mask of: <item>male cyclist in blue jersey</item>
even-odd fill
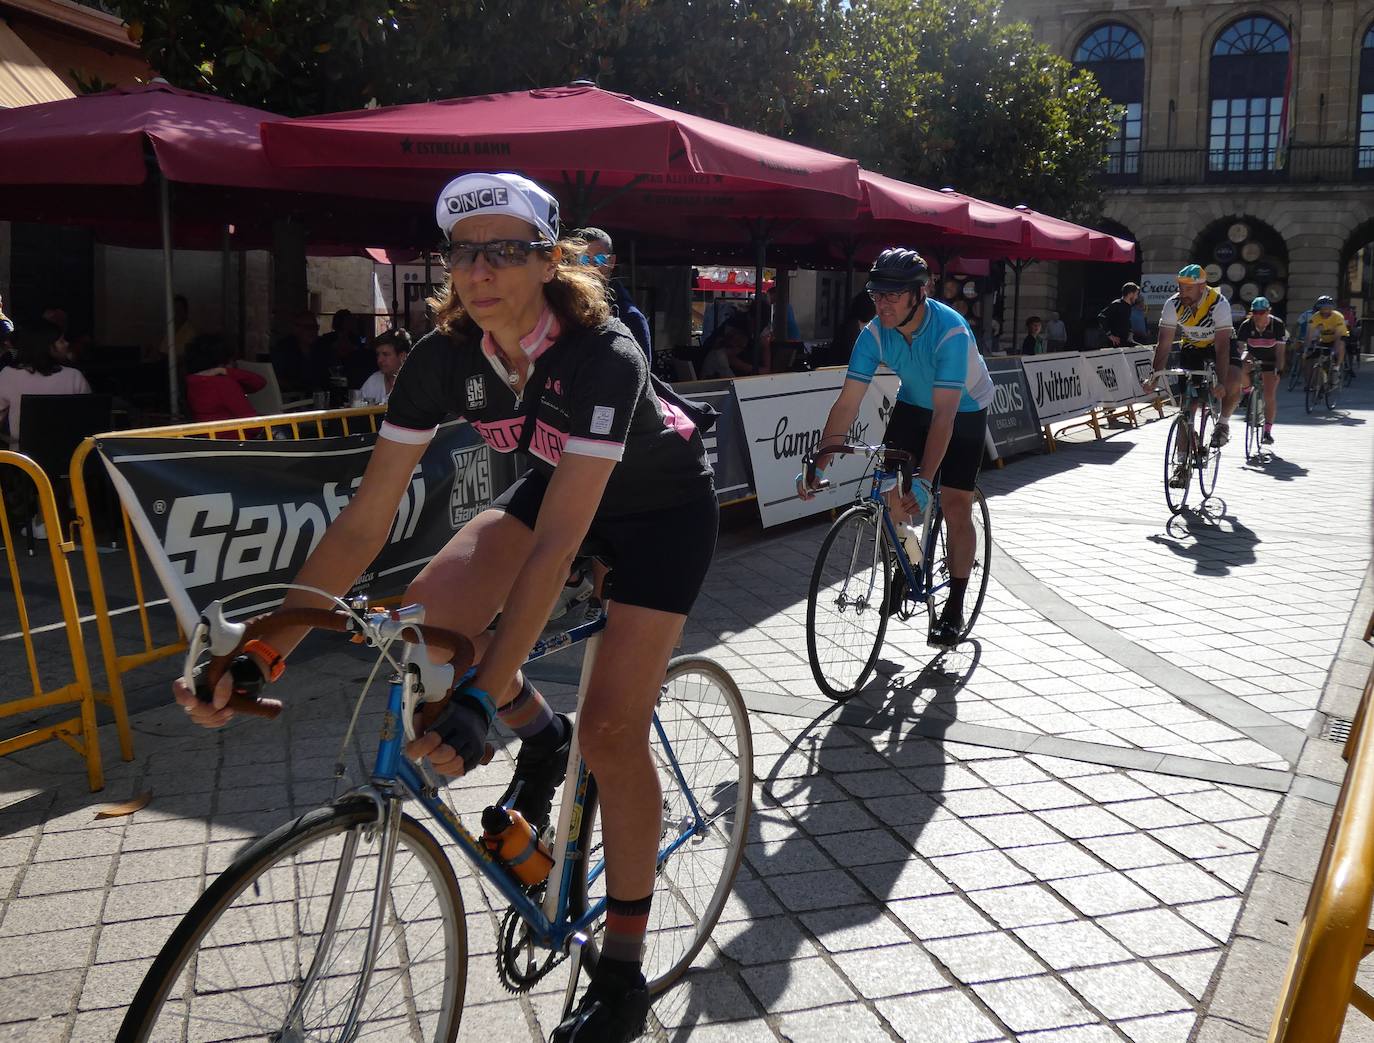
[[[846,381],[828,416],[816,461],[817,483],[831,456],[822,447],[841,442],[854,421],[879,363],[884,363],[902,379],[897,402],[883,440],[887,446],[912,452],[920,467],[909,495],[888,494],[894,522],[899,525],[924,513],[930,503],[933,482],[939,480],[947,534],[950,594],[940,618],[931,628],[927,641],[939,647],[954,647],[963,629],[963,603],[977,545],[972,520],[973,493],[985,445],[987,408],[994,396],[994,386],[968,323],[952,308],[927,296],[930,270],[918,251],[895,247],[880,254],[870,273],[866,288],[876,307],[876,317],[861,332],[853,348]],[[810,500],[819,489],[798,476],[798,493]],[[898,568],[892,598],[899,603],[905,575]]]

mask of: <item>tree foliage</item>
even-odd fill
[[[872,169],[929,185],[950,184],[975,195],[1065,214],[1091,212],[1097,199],[1092,180],[1112,131],[1113,113],[1092,79],[1032,40],[1029,28],[1003,18],[997,0],[450,0],[113,0],[151,64],[172,83],[291,115],[545,86],[583,79],[648,100],[854,156]]]

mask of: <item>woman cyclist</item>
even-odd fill
[[[1261,363],[1265,415],[1262,443],[1273,444],[1272,429],[1276,418],[1278,373],[1283,367],[1288,334],[1283,320],[1271,315],[1271,304],[1266,297],[1258,296],[1251,301],[1249,316],[1241,323],[1237,333],[1237,339],[1243,350],[1243,360],[1255,359]],[[1249,368],[1244,366],[1245,380],[1249,382]]]
[[[523,740],[511,791],[516,807],[539,828],[548,822],[553,791],[564,775],[571,728],[518,670],[546,621],[584,538],[591,534],[616,565],[607,593],[608,620],[581,714],[580,747],[600,790],[609,895],[604,940],[592,982],[572,1015],[554,1031],[552,1040],[615,1043],[641,1034],[650,1004],[639,964],[655,880],[662,798],[647,738],[659,685],[712,558],[718,525],[717,501],[693,407],[650,380],[643,351],[610,311],[605,281],[594,267],[579,265],[577,244],[558,242],[558,202],[537,184],[511,173],[473,173],[452,180],[437,199],[436,216],[447,243],[448,282],[434,301],[436,329],[417,343],[399,374],[361,486],[297,576],[297,582],[344,593],[381,548],[410,476],[442,418],[463,415],[495,451],[529,451],[534,465],[486,510],[460,530],[409,586],[406,599],[426,606],[426,622],[474,636],[480,657],[475,676],[459,685],[442,717],[406,749],[451,776],[475,766],[497,716]],[[215,727],[229,718],[227,680],[208,706],[179,685],[175,695],[196,722]],[[252,659],[235,665],[235,677],[256,668],[266,675],[271,664]],[[319,599],[292,591],[286,606],[317,604]],[[304,634],[292,634],[274,652],[286,655]]]

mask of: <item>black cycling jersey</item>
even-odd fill
[[[379,437],[415,444],[427,442],[445,416],[456,415],[468,420],[492,449],[506,453],[525,448],[534,459],[534,470],[548,477],[566,452],[620,461],[610,476],[596,517],[614,517],[684,504],[713,491],[713,479],[700,432],[682,401],[650,378],[644,354],[625,327],[615,319],[596,329],[562,334],[538,356],[523,399],[518,399],[480,347],[479,339],[431,332],[417,342],[397,377]],[[534,432],[522,440],[527,412],[534,416]]]

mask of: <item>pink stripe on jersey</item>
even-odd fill
[[[696,429],[694,424],[683,411],[667,400],[659,399],[664,416],[664,421],[666,428],[676,432],[685,440],[689,440]]]
[[[535,426],[535,431],[530,443],[530,452],[551,465],[557,466],[561,458],[567,437],[543,421],[536,419]]]
[[[523,417],[518,416],[503,420],[490,422],[473,422],[473,426],[486,443],[492,448],[503,453],[509,453],[517,450],[523,427]]]

